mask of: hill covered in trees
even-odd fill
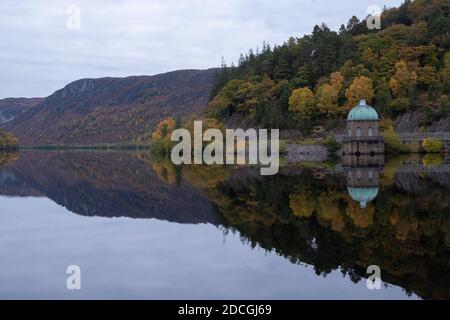
[[[381,17],[382,29],[370,31],[366,22],[353,17],[336,32],[323,24],[315,26],[311,34],[298,38],[291,38],[283,44],[271,47],[265,43],[261,50],[251,50],[245,55],[241,55],[237,65],[227,66],[223,61],[221,74],[217,78],[211,93],[211,97],[206,116],[237,124],[248,124],[285,129],[302,127],[308,133],[313,126],[320,125],[334,128],[342,124],[345,114],[363,98],[370,102],[384,118],[393,119],[409,111],[419,111],[421,125],[425,126],[449,115],[450,75],[450,0],[417,0],[406,1],[398,8],[384,9]]]

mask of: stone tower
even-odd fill
[[[384,154],[384,142],[379,129],[379,118],[378,114],[374,108],[366,104],[366,100],[361,100],[358,106],[354,107],[348,114],[346,132],[344,133],[343,144],[343,154],[364,155],[369,155]]]

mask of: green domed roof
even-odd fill
[[[369,188],[362,188],[348,187],[348,192],[351,198],[355,201],[359,202],[361,207],[361,208],[365,208],[367,204],[367,203],[372,201],[376,198],[378,194],[379,188],[375,187]]]
[[[358,106],[355,107],[349,112],[347,120],[351,121],[364,120],[379,120],[379,118],[378,114],[374,108],[368,105],[367,105],[365,100],[361,100]]]

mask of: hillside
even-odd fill
[[[398,8],[384,9],[381,18],[381,30],[369,30],[366,22],[353,17],[337,31],[333,31],[324,24],[315,26],[312,33],[299,38],[291,38],[283,44],[272,47],[265,43],[261,50],[251,50],[240,58],[237,66],[228,67],[223,63],[222,70],[214,85],[206,116],[217,119],[229,126],[260,126],[285,129],[301,128],[308,135],[316,126],[331,130],[341,127],[348,111],[358,103],[360,99],[364,99],[374,106],[384,119],[394,120],[409,112],[415,112],[419,115],[412,128],[418,129],[448,128],[450,124],[449,110],[450,80],[450,0],[417,0],[406,1]],[[431,124],[445,118],[445,122],[435,126]]]
[[[8,98],[4,99],[0,99],[0,125],[10,121],[27,111],[38,104],[44,100],[41,98]]]
[[[137,76],[122,78],[82,79],[71,83],[46,98],[35,107],[1,126],[16,136],[22,145],[69,144],[82,144],[136,142],[149,136],[153,128],[161,119],[171,116],[175,118],[181,117],[202,111],[206,107],[210,90],[216,73],[216,69],[202,70],[188,70],[178,71],[152,76]]]

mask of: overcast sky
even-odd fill
[[[91,77],[149,75],[175,70],[197,68],[202,69],[219,66],[221,55],[230,63],[238,59],[240,53],[260,45],[265,41],[272,45],[286,40],[291,36],[298,37],[311,32],[313,25],[324,22],[335,30],[353,15],[364,18],[368,7],[372,5],[392,7],[399,5],[402,0],[126,0],[75,0],[71,1],[33,0],[0,0],[0,98],[46,96],[76,79]],[[74,5],[81,9],[79,30],[77,24],[76,12],[69,10]]]

